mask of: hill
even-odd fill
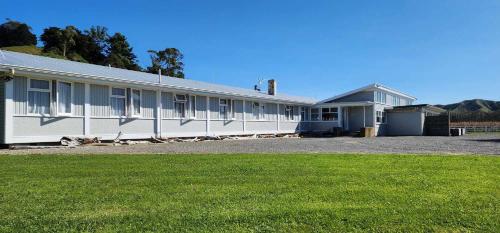
[[[78,54],[69,54],[67,59],[61,55],[55,53],[49,52],[44,52],[43,49],[35,46],[29,45],[25,46],[18,46],[4,47],[0,48],[0,50],[4,50],[8,51],[17,52],[35,55],[43,56],[61,59],[83,62],[87,63],[87,61],[82,57]]]
[[[462,113],[466,113],[473,112],[475,113],[480,112],[487,113],[496,112],[500,112],[500,101],[496,101],[479,99],[475,99],[471,100],[467,100],[457,103],[445,105],[436,105],[436,107],[438,107],[442,108],[451,112]]]

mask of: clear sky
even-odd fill
[[[86,29],[93,25],[104,25],[112,32],[121,32],[127,36],[142,66],[149,65],[148,49],[179,48],[184,54],[186,78],[236,86],[250,88],[261,78],[274,78],[278,80],[278,91],[290,94],[307,96],[322,99],[372,83],[377,82],[403,91],[418,98],[418,103],[450,103],[466,99],[479,98],[500,100],[500,0],[345,0],[307,1],[235,0],[219,1],[215,0],[141,1],[67,1],[28,1],[0,0],[3,9],[0,16],[28,23],[39,37],[45,27],[73,25],[81,29]]]

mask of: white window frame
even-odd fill
[[[313,108],[310,108],[310,121],[322,121],[322,108],[315,107],[311,107]],[[318,113],[313,113],[313,109],[318,109]],[[317,114],[318,116],[317,118],[313,119],[313,114]]]
[[[392,105],[395,106],[400,106],[401,98],[399,96],[393,95],[392,96]]]
[[[130,102],[131,100],[130,107],[130,115],[135,118],[138,118],[142,116],[142,91],[141,89],[137,89],[131,88],[130,91]],[[139,113],[137,114],[135,114],[134,97],[134,91],[139,91]],[[125,108],[127,107],[127,103],[125,103]],[[127,96],[127,93],[126,94]]]
[[[379,124],[386,124],[387,122],[387,115],[385,111],[378,111],[377,109],[376,114],[376,123]],[[379,118],[380,116],[380,120],[379,122]]]
[[[253,102],[252,103],[252,114],[253,120],[261,121],[265,121],[265,107],[264,103],[255,101]],[[257,111],[257,116],[255,116],[255,104],[258,104]]]
[[[230,111],[229,108],[229,104],[230,100],[225,98],[218,98],[218,119],[221,120],[228,120],[229,118]],[[221,110],[224,106],[225,112],[225,117],[222,113]],[[221,100],[222,101],[226,102],[223,104],[221,104]]]
[[[187,112],[188,111],[187,107],[189,99],[189,96],[186,94],[173,93],[173,107],[174,119],[186,119],[188,115]],[[179,115],[178,117],[176,104],[177,102],[181,103],[184,105],[183,112],[181,115],[180,117]],[[177,96],[179,95],[180,96],[185,96],[184,100],[177,100]]]
[[[65,81],[59,81],[59,79],[56,83],[56,91],[57,89],[56,98],[56,104],[55,108],[58,116],[72,116],[74,112],[74,84],[73,82]],[[70,113],[62,113],[59,111],[59,107],[60,93],[59,83],[69,83],[71,86],[71,95],[70,100],[71,98],[70,109]]]
[[[321,118],[320,116],[321,121],[334,122],[339,120],[339,108],[337,107],[324,107],[322,108],[321,109]],[[332,120],[324,120],[323,115],[324,114],[326,113],[328,114],[335,114],[338,116]],[[323,109],[328,109],[328,111],[323,111]],[[335,111],[332,110],[335,109]]]
[[[306,107],[302,107],[301,105],[300,110],[300,117],[299,121],[305,121],[306,119]]]
[[[123,87],[119,87],[111,86],[109,88],[109,112],[111,117],[117,117],[124,118],[128,116],[127,109],[127,88]],[[124,115],[113,115],[111,100],[113,98],[123,98],[124,100]],[[118,95],[113,95],[112,89],[123,89],[124,91],[124,96]]]
[[[26,115],[33,116],[51,116],[52,112],[52,88],[52,84],[51,80],[44,79],[28,78],[27,83],[26,102]],[[49,93],[49,112],[48,114],[38,113],[30,113],[29,110],[29,93],[30,91],[47,92]],[[48,89],[31,88],[31,80],[46,81],[49,83],[49,89],[47,90]]]
[[[285,105],[284,108],[285,106],[284,113],[285,121],[294,121],[294,112],[293,110],[294,106],[290,105]]]
[[[197,99],[196,95],[189,95],[189,118],[191,119],[195,119],[197,118],[197,114],[196,103]],[[194,100],[194,104],[193,102]]]
[[[374,92],[375,98],[375,102],[385,104],[387,103],[387,93],[380,91],[376,91]]]

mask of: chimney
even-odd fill
[[[276,81],[274,79],[270,79],[269,81],[268,79],[268,94],[271,95],[276,95]]]

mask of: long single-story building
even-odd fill
[[[98,137],[104,140],[115,139],[119,134],[121,139],[129,139],[234,135],[298,133],[320,131],[329,131],[335,128],[340,128],[344,131],[358,131],[364,127],[374,127],[376,135],[386,135],[390,125],[386,110],[398,106],[412,105],[416,98],[396,90],[377,84],[373,84],[321,101],[306,97],[285,95],[276,92],[276,83],[270,81],[270,87],[266,92],[250,89],[239,88],[128,70],[6,51],[0,51],[0,143],[6,144],[46,142],[55,142],[66,136],[75,137]]]

